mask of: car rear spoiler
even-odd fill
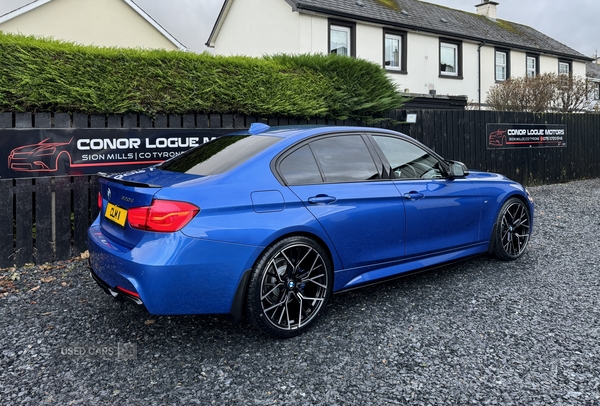
[[[162,188],[162,186],[158,185],[141,182],[121,179],[114,177],[114,174],[110,174],[99,172],[96,174],[101,178],[102,178],[118,183],[122,184],[126,186],[138,187],[147,188]]]

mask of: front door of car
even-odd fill
[[[426,150],[408,141],[396,137],[375,135],[373,138],[391,165],[395,184],[403,200],[406,213],[406,234],[405,253],[407,257],[426,254],[478,243],[481,212],[481,198],[479,193],[469,180],[465,178],[449,179],[445,177],[440,161]]]
[[[346,269],[399,259],[404,256],[404,201],[392,181],[380,179],[381,174],[361,134],[351,134],[340,136],[320,138],[305,145],[285,157],[280,164],[280,172],[291,189],[320,223],[330,238]]]
[[[461,247],[476,243],[479,238],[479,228],[481,209],[481,200],[479,194],[470,181],[463,179],[434,179],[430,180],[419,180],[395,181],[396,185],[404,199],[404,203],[406,210],[406,255],[411,256]]]

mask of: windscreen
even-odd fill
[[[237,136],[224,136],[203,144],[159,165],[158,168],[163,170],[204,176],[223,173],[232,169],[280,140],[276,137],[249,135],[241,135]]]

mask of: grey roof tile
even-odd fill
[[[417,0],[288,0],[301,10],[317,12],[334,16],[350,18],[361,21],[369,21],[385,25],[407,29],[426,31],[448,36],[487,42],[491,44],[527,50],[534,52],[546,53],[578,59],[590,60],[590,58],[573,49],[530,27],[500,19],[493,20],[481,15],[454,9]]]
[[[600,79],[600,65],[594,62],[590,62],[586,64],[586,76],[590,78]]]

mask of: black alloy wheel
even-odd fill
[[[291,337],[302,333],[312,325],[323,312],[332,290],[332,269],[329,258],[321,246],[311,239],[303,236],[292,236],[279,241],[268,248],[259,258],[252,272],[248,291],[246,307],[252,322],[266,333],[278,337]]]
[[[528,244],[530,236],[530,215],[529,210],[525,203],[517,198],[510,198],[502,207],[498,216],[495,235],[494,253],[497,258],[507,261],[514,260],[520,257],[524,252]]]

